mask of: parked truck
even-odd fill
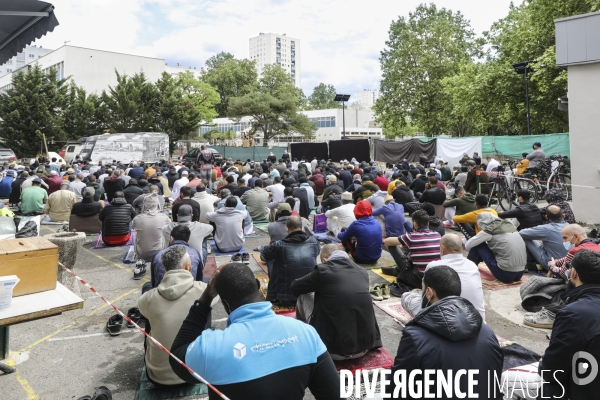
[[[79,156],[82,161],[105,162],[111,162],[115,161],[125,163],[129,163],[133,161],[155,162],[169,158],[169,138],[167,133],[143,132],[137,133],[110,133],[87,137],[82,142],[82,146]]]

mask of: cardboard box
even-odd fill
[[[0,241],[0,276],[16,275],[20,280],[19,284],[14,288],[13,297],[56,289],[58,261],[58,247],[43,237],[29,237],[31,238],[12,239]]]
[[[18,283],[20,279],[15,275],[11,275],[9,276],[0,276],[0,309],[4,308],[8,308],[11,306],[13,294],[13,290]]]

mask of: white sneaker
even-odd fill
[[[555,313],[552,312],[544,308],[537,312],[530,315],[525,315],[523,323],[528,326],[546,329],[552,329],[554,321],[556,317]]]

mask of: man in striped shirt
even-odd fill
[[[423,274],[427,266],[430,262],[440,260],[440,241],[441,237],[439,233],[429,228],[429,214],[424,210],[417,210],[411,215],[414,230],[398,237],[390,237],[384,240],[384,245],[393,257],[396,263],[396,267],[385,267],[381,269],[383,273],[397,277],[397,282],[405,285],[411,288],[420,288]]]

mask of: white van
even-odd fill
[[[75,156],[79,154],[82,148],[82,141],[81,139],[76,142],[68,142],[58,154],[63,153],[64,149],[64,153],[62,157],[63,158],[65,162],[70,163],[74,160]]]

